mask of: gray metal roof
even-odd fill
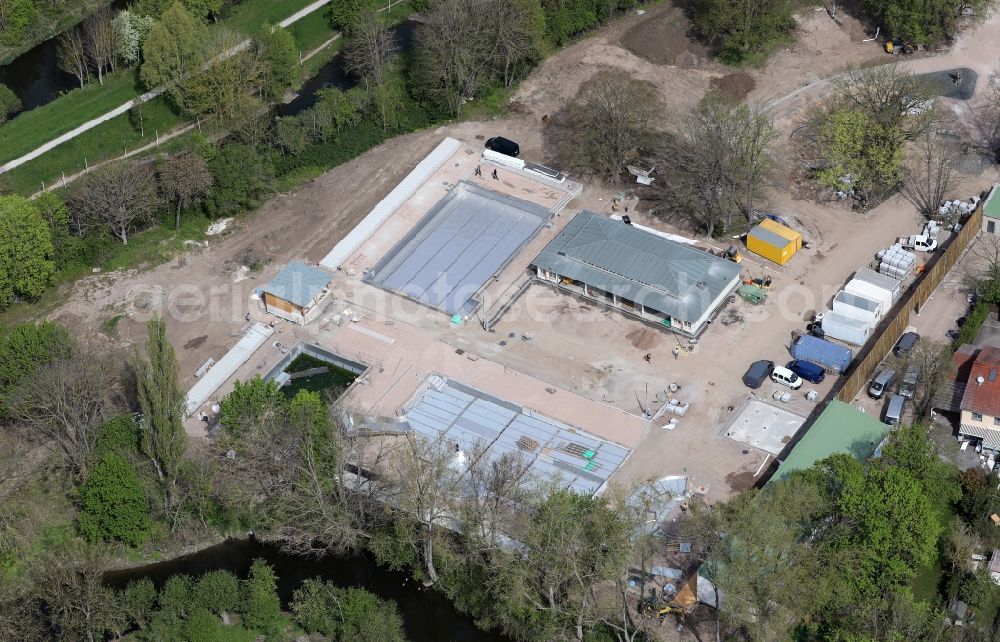
[[[463,182],[451,190],[366,276],[366,280],[388,290],[395,291],[450,314],[469,314],[477,305],[474,296],[538,231],[549,219],[549,211],[538,205]]]
[[[753,228],[748,232],[748,236],[755,238],[773,247],[782,248],[794,242],[772,231],[758,225]]]
[[[855,273],[854,278],[873,284],[895,294],[901,289],[901,281],[887,275],[878,272],[866,267],[862,267]]]
[[[694,322],[701,318],[720,295],[734,286],[739,281],[740,269],[735,263],[689,246],[669,240],[584,209],[549,244],[534,261],[535,266],[607,291],[687,322]]]
[[[321,269],[307,265],[299,261],[293,261],[285,266],[267,285],[262,288],[264,292],[272,294],[293,304],[300,307],[307,307],[320,292],[333,278],[331,274]]]
[[[835,300],[850,306],[864,310],[871,313],[877,312],[879,308],[879,303],[870,299],[843,291],[841,291],[835,296]]]
[[[631,452],[626,448],[600,439],[573,427],[452,380],[433,374],[419,395],[404,407],[406,421],[411,429],[429,439],[436,439],[441,436],[456,443],[467,454],[478,444],[488,445],[484,455],[492,461],[509,452],[519,453],[529,464],[529,473],[545,479],[557,479],[575,492],[592,494],[600,490]]]

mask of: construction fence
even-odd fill
[[[831,397],[850,404],[860,391],[864,389],[875,370],[909,326],[911,313],[919,314],[921,309],[964,251],[981,230],[983,213],[981,202],[965,222],[961,230],[946,241],[943,248],[932,254],[923,271],[885,317],[873,333],[871,338],[857,355],[839,386],[832,391]]]

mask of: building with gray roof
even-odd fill
[[[322,269],[307,265],[300,261],[293,261],[284,266],[268,284],[262,287],[260,292],[262,301],[267,312],[299,324],[304,324],[315,318],[321,311],[324,302],[328,302],[329,286],[333,275]]]
[[[583,494],[593,494],[601,492],[614,472],[624,463],[631,451],[623,446],[598,438],[577,428],[439,375],[430,375],[424,385],[402,409],[403,427],[429,440],[443,439],[456,447],[457,457],[464,458],[481,451],[481,456],[493,461],[508,453],[519,454],[528,465],[527,474],[536,476],[540,480],[558,481],[573,491]]]
[[[728,296],[740,285],[740,268],[735,263],[699,249],[667,239],[584,209],[546,247],[532,263],[538,277],[571,292],[602,303],[636,317],[655,322],[686,336],[698,336]]]

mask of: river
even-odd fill
[[[79,88],[79,83],[75,76],[64,72],[59,68],[57,60],[58,35],[35,46],[6,65],[0,66],[0,83],[7,85],[21,100],[24,112],[52,101],[64,92]],[[116,10],[124,9],[128,0],[116,0],[110,6]]]
[[[343,54],[341,53],[334,57],[311,78],[305,82],[294,99],[287,103],[277,106],[276,111],[279,116],[287,116],[297,114],[314,105],[317,99],[316,92],[321,89],[328,87],[337,87],[341,89],[349,89],[357,84],[357,80],[345,72],[343,64]],[[395,37],[397,50],[401,52],[407,51],[412,48],[417,21],[408,20],[390,29]]]
[[[240,577],[246,577],[253,559],[262,558],[273,566],[278,577],[278,590],[283,606],[287,607],[294,591],[304,580],[318,576],[342,587],[361,587],[383,598],[393,600],[402,614],[407,639],[413,642],[509,642],[505,637],[478,629],[471,618],[456,611],[446,597],[433,589],[424,588],[403,573],[383,569],[367,556],[308,558],[287,554],[275,547],[252,539],[232,539],[189,555],[149,565],[105,573],[105,585],[123,589],[130,581],[149,577],[159,589],[171,575],[185,573],[195,577],[211,570],[227,570]]]

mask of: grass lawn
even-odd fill
[[[20,114],[0,127],[0,163],[14,159],[93,118],[98,117],[141,93],[137,70],[127,68],[106,79],[104,86],[94,83],[66,94],[48,104]]]
[[[144,90],[136,69],[125,69],[107,80],[103,86],[95,83],[67,93],[48,104],[24,113],[0,126],[0,163],[17,158],[56,137],[69,131],[141,94]],[[274,23],[291,15],[309,4],[311,0],[244,0],[220,21],[219,25],[250,33],[265,22]],[[326,13],[321,9],[315,13],[322,14]]]
[[[312,50],[333,36],[334,32],[329,23],[325,9],[319,9],[288,27],[288,31],[292,34],[300,51],[304,54]]]
[[[60,179],[63,172],[69,175],[85,169],[85,159],[91,164],[98,161],[122,155],[124,148],[133,149],[154,141],[157,130],[163,133],[185,122],[184,118],[171,111],[165,98],[161,97],[142,105],[143,121],[143,132],[133,125],[127,112],[55,148],[33,160],[3,175],[14,192],[27,195],[40,190],[42,181],[49,185]]]
[[[263,24],[276,24],[312,3],[312,0],[244,0],[224,13],[220,19],[220,23],[248,34],[253,32]],[[314,13],[325,14],[325,7],[319,9]]]

